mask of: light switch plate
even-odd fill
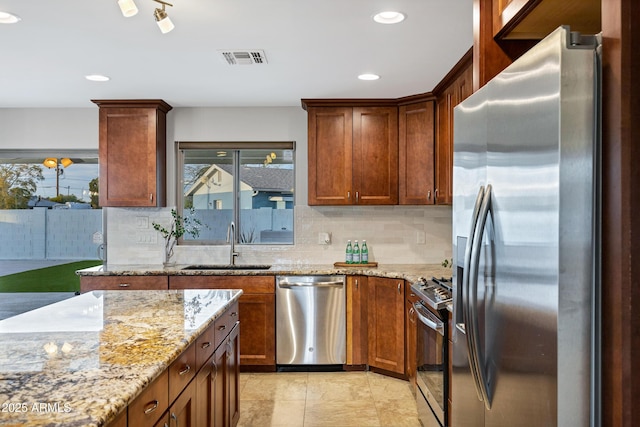
[[[419,244],[426,244],[426,233],[423,231],[417,231],[416,238],[416,243]]]

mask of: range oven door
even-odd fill
[[[423,426],[445,426],[447,374],[448,365],[446,355],[446,323],[429,310],[422,303],[418,302],[413,305],[418,317],[417,328],[417,384],[418,388],[417,399],[420,420]]]

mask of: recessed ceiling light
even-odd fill
[[[358,79],[363,80],[376,80],[380,78],[380,76],[375,74],[367,73],[366,73],[358,76]]]
[[[19,22],[22,19],[18,16],[7,12],[4,12],[0,11],[0,24],[11,24]]]
[[[393,24],[401,22],[405,19],[405,15],[403,13],[395,11],[385,11],[377,14],[373,16],[374,21],[383,24]]]
[[[101,82],[109,81],[111,79],[107,76],[96,74],[92,74],[90,75],[86,75],[85,78],[90,81]]]

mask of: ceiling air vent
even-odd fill
[[[228,49],[226,50],[218,50],[226,62],[230,65],[243,65],[262,64],[266,64],[267,62],[266,56],[263,50],[232,50]]]

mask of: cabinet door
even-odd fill
[[[413,393],[416,394],[417,364],[417,316],[412,305],[420,299],[411,290],[409,285],[405,284],[406,288],[405,313],[406,316],[405,321],[406,332],[405,336],[406,352],[406,374],[410,382]]]
[[[271,366],[275,368],[276,363],[275,358],[275,348],[276,344],[275,329],[275,294],[243,294],[240,298],[239,303],[239,307],[241,322],[243,326],[242,339],[240,342],[240,363],[244,366]]]
[[[93,101],[100,106],[99,117],[99,161],[100,165],[99,182],[99,197],[101,206],[161,206],[165,205],[166,157],[166,112],[172,108],[163,102],[138,104],[121,101]]]
[[[153,426],[167,409],[169,405],[168,392],[168,373],[165,371],[144,390],[128,407],[128,426]]]
[[[366,205],[393,205],[398,204],[398,111],[397,107],[359,107],[353,109],[353,188],[355,192],[355,204]]]
[[[347,276],[346,280],[347,290],[347,298],[346,305],[347,317],[346,321],[347,329],[347,365],[367,365],[367,339],[367,276]]]
[[[196,382],[192,381],[182,392],[176,400],[171,406],[169,410],[170,425],[180,427],[199,427],[196,423]]]
[[[375,277],[369,277],[367,281],[368,293],[368,334],[369,338],[368,359],[370,366],[405,375],[404,354],[405,350],[404,333],[404,281],[400,279],[390,279]]]
[[[228,349],[226,356],[227,360],[226,364],[228,384],[227,388],[228,396],[227,402],[228,426],[236,426],[239,420],[240,414],[239,376],[240,358],[240,342],[239,338],[240,328],[240,324],[237,324],[229,335],[227,342]]]
[[[213,358],[214,371],[213,386],[213,398],[212,402],[213,422],[213,426],[218,427],[226,427],[226,419],[228,419],[228,412],[227,403],[229,399],[228,394],[228,371],[226,366],[227,350],[227,346],[223,343],[215,352]]]
[[[434,115],[434,101],[426,101],[414,104],[400,106],[399,111],[399,166],[398,170],[399,178],[399,205],[423,205],[434,204],[435,199],[434,190],[434,143],[435,138]]]
[[[347,107],[334,108],[330,107],[309,107],[308,112],[308,205],[343,205],[352,204],[353,197],[352,188],[352,109]]]
[[[436,204],[452,204],[452,176],[453,154],[453,140],[452,136],[453,130],[452,126],[453,122],[452,114],[454,92],[453,87],[449,87],[442,93],[437,102],[437,122],[436,161]]]
[[[214,363],[214,354],[205,362],[195,378],[196,390],[196,426],[214,426],[215,389],[216,373],[216,366]]]

